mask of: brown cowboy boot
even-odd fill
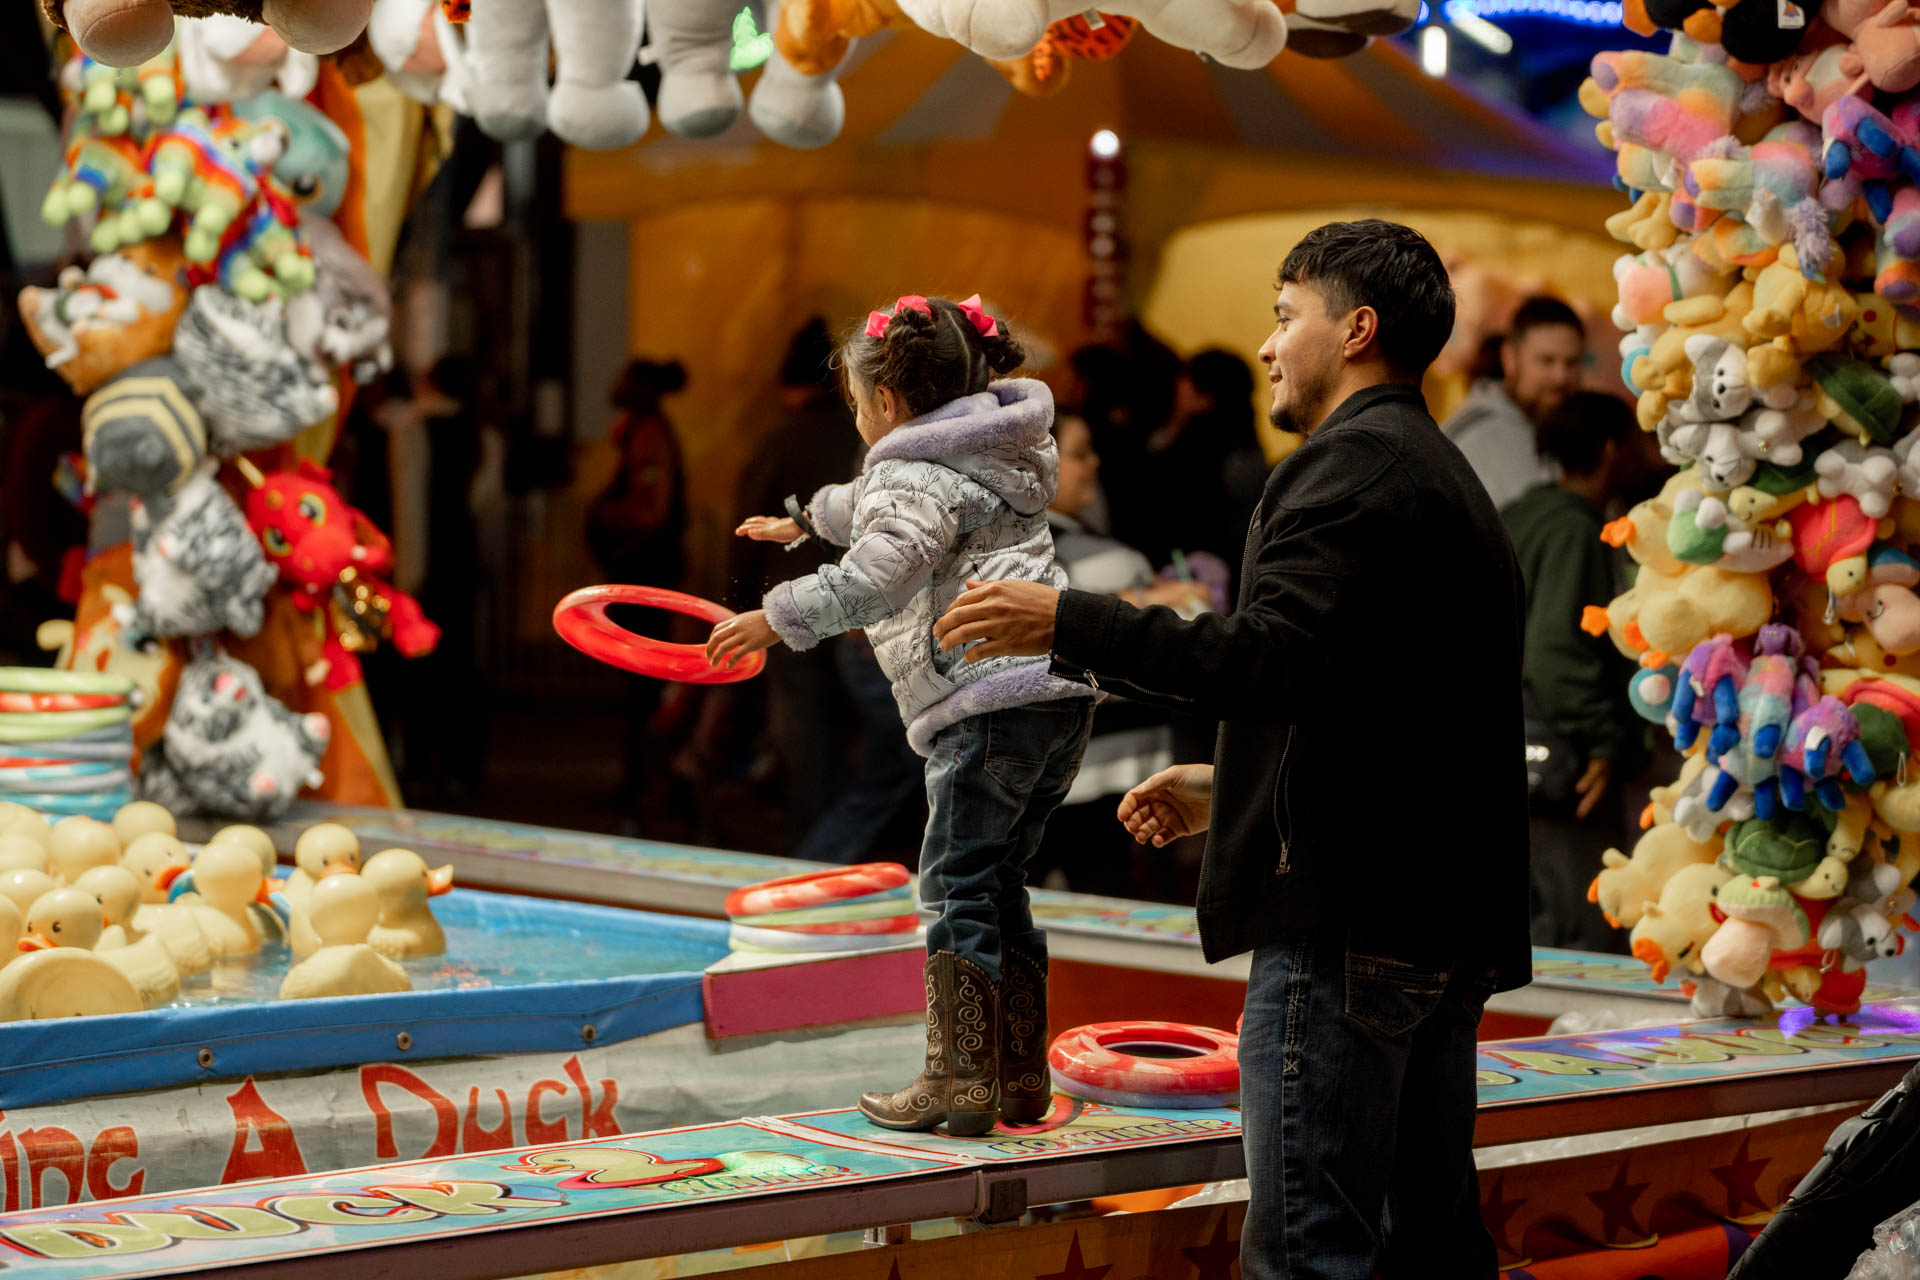
[[[947,951],[929,955],[923,970],[927,997],[927,1046],[924,1072],[911,1084],[894,1094],[864,1093],[858,1107],[873,1123],[896,1130],[929,1130],[943,1123],[953,1136],[977,1136],[988,1132],[997,1120],[999,1035],[997,991],[982,968]]]
[[[1045,1118],[1051,1107],[1051,1083],[1047,1060],[1049,1044],[1047,1021],[1047,959],[1010,947],[1003,951],[1001,997],[1000,1080],[1000,1117],[1006,1124],[1034,1124]]]

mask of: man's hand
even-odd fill
[[[705,654],[710,666],[734,666],[738,660],[769,647],[779,639],[767,620],[764,610],[756,609],[725,620],[716,625],[705,647]]]
[[[982,583],[969,580],[964,591],[934,625],[934,634],[944,652],[978,641],[965,655],[968,662],[1003,656],[1038,656],[1047,654],[1052,646],[1060,591],[1042,583],[1012,580]]]
[[[1164,847],[1169,841],[1205,831],[1209,827],[1214,774],[1212,765],[1186,764],[1164,769],[1130,790],[1119,804],[1117,816],[1137,843]]]
[[[1589,761],[1584,772],[1575,784],[1576,792],[1581,798],[1576,810],[1576,820],[1585,820],[1594,810],[1610,786],[1613,765],[1610,759],[1596,759]]]
[[[796,521],[787,517],[751,516],[735,529],[735,536],[743,536],[756,541],[768,541],[782,543],[790,543],[798,540],[804,532]]]

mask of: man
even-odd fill
[[[1631,749],[1638,723],[1625,694],[1633,671],[1605,637],[1589,636],[1578,625],[1585,606],[1607,604],[1615,594],[1612,555],[1601,539],[1605,508],[1617,495],[1630,466],[1637,430],[1632,409],[1615,396],[1581,391],[1545,419],[1538,436],[1540,454],[1558,466],[1560,481],[1531,491],[1501,511],[1528,589],[1523,680],[1528,701],[1529,745],[1548,751],[1531,797],[1536,944],[1594,951],[1624,951],[1624,938],[1585,897],[1605,850],[1625,840],[1618,804],[1605,803],[1621,756]]]
[[[1498,510],[1555,475],[1552,467],[1537,456],[1534,428],[1581,386],[1585,355],[1585,333],[1577,314],[1562,301],[1544,296],[1527,299],[1518,310],[1501,349],[1502,381],[1480,380],[1443,429],[1464,454]]]
[[[1185,621],[1170,610],[1025,583],[970,584],[937,626],[943,648],[972,644],[968,658],[1051,652],[1055,672],[1222,720],[1213,766],[1175,766],[1132,789],[1119,812],[1137,840],[1155,843],[1210,829],[1197,912],[1208,960],[1254,950],[1240,1046],[1243,1120],[1251,1199],[1240,1255],[1245,1280],[1495,1276],[1495,1249],[1481,1222],[1471,1142],[1475,1116],[1475,1027],[1487,996],[1529,980],[1526,806],[1521,713],[1521,578],[1495,511],[1464,459],[1426,413],[1417,384],[1451,330],[1454,296],[1433,247],[1406,227],[1374,220],[1324,225],[1295,246],[1281,269],[1276,329],[1259,353],[1269,370],[1274,425],[1309,437],[1270,477],[1247,541],[1237,611]]]

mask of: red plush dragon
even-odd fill
[[[296,471],[262,475],[249,465],[243,466],[251,485],[245,504],[246,518],[284,582],[291,586],[295,605],[306,612],[326,608],[328,617],[323,650],[326,687],[335,691],[361,680],[361,665],[356,653],[372,650],[381,638],[390,639],[404,657],[420,657],[435,649],[441,633],[412,597],[384,580],[396,565],[391,541],[331,486],[329,470],[303,460]]]

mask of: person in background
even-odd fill
[[[1072,789],[1048,824],[1047,836],[1030,870],[1036,882],[1056,869],[1075,892],[1132,896],[1130,840],[1113,826],[1110,807],[1095,802],[1124,793],[1135,781],[1174,764],[1177,757],[1173,717],[1164,709],[1112,696],[1096,707],[1091,738]],[[1053,427],[1059,454],[1058,491],[1046,514],[1053,536],[1056,563],[1067,573],[1069,587],[1120,598],[1135,606],[1164,605],[1190,614],[1210,607],[1209,592],[1201,583],[1161,580],[1146,555],[1118,540],[1089,530],[1081,517],[1099,493],[1100,458],[1085,420],[1075,416],[1060,416]]]
[[[1636,426],[1631,406],[1611,395],[1581,391],[1549,415],[1539,428],[1539,453],[1557,465],[1562,477],[1520,497],[1501,512],[1526,582],[1527,604],[1523,676],[1531,752],[1547,752],[1531,769],[1530,832],[1535,944],[1598,951],[1624,951],[1624,935],[1610,926],[1585,895],[1605,850],[1625,843],[1620,806],[1611,802],[1616,769],[1640,731],[1626,694],[1632,670],[1605,636],[1590,636],[1579,627],[1585,606],[1604,606],[1616,595],[1612,555],[1600,538],[1606,510],[1634,465]]]
[[[1175,411],[1170,421],[1147,440],[1148,465],[1163,494],[1149,510],[1152,536],[1138,545],[1158,563],[1171,563],[1175,552],[1209,551],[1231,566],[1236,566],[1248,526],[1269,472],[1255,427],[1253,373],[1245,360],[1232,352],[1215,349],[1200,352],[1185,363],[1176,385]]]
[[[612,391],[610,400],[619,413],[609,435],[619,454],[618,469],[609,485],[589,506],[586,523],[587,547],[611,582],[677,589],[685,577],[684,541],[688,517],[681,453],[677,435],[661,404],[664,398],[686,388],[686,373],[681,363],[634,360],[627,365]],[[646,676],[628,675],[623,748],[624,793],[635,807],[647,788],[651,721],[662,697],[663,682]],[[673,615],[650,609],[622,621],[634,631],[658,639],[669,638]]]
[[[1534,427],[1581,386],[1586,356],[1586,337],[1580,318],[1564,301],[1538,295],[1521,304],[1500,347],[1502,379],[1476,381],[1463,404],[1442,428],[1465,456],[1498,509],[1540,484],[1553,481],[1556,473],[1538,454]]]

